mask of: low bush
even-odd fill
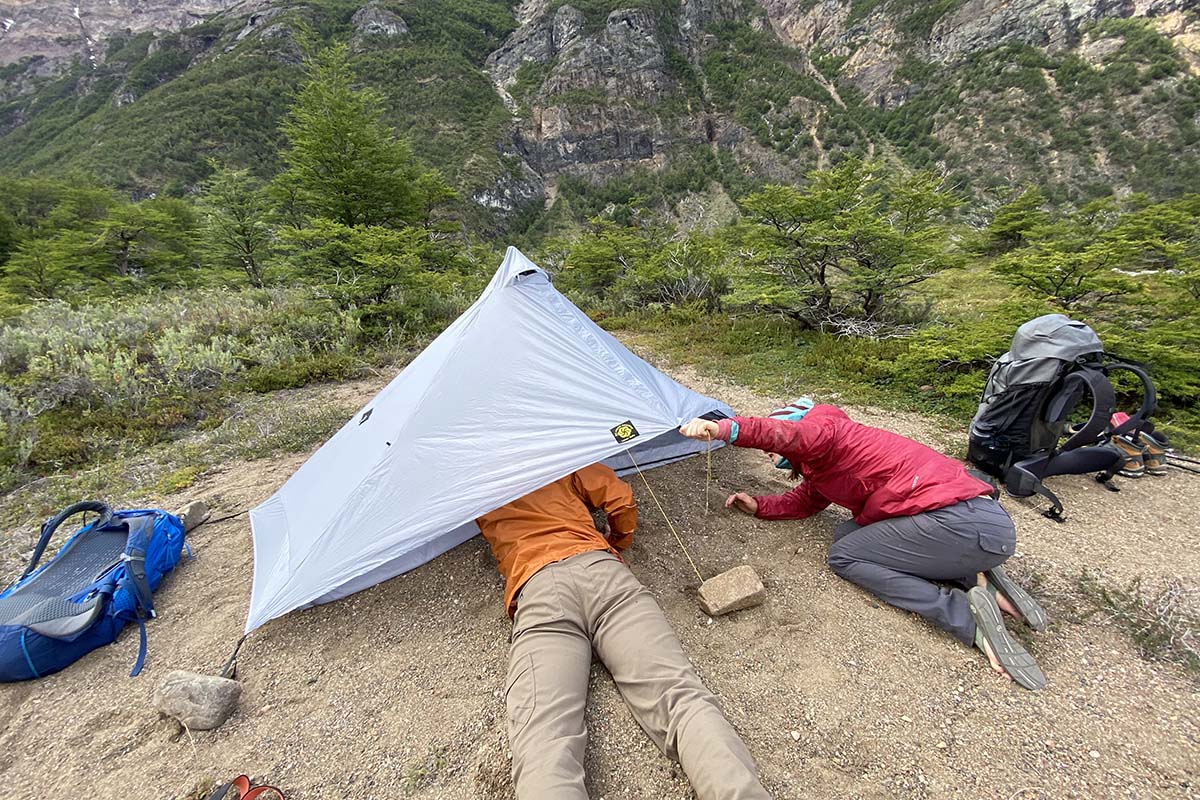
[[[228,394],[239,388],[262,392],[325,380],[339,380],[359,372],[364,362],[351,354],[359,341],[356,317],[303,289],[220,292],[171,293],[75,308],[56,300],[33,306],[0,332],[0,479],[5,487],[34,474],[73,468],[117,451],[121,444],[160,442],[212,416],[220,417]]]

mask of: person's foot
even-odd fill
[[[985,653],[994,671],[1005,675],[1027,689],[1038,690],[1046,686],[1046,678],[1034,659],[1017,640],[1010,635],[1004,626],[1001,611],[992,595],[984,587],[978,586],[969,590],[967,597],[971,614],[976,624],[975,645]]]
[[[987,658],[993,671],[1003,677],[1007,680],[1012,681],[1012,676],[1007,673],[1001,664],[985,638],[981,635],[977,629],[975,640],[975,646],[983,652]]]
[[[1024,623],[1035,631],[1045,631],[1048,626],[1048,614],[1033,596],[1014,581],[1000,565],[979,574],[978,583],[991,594],[1002,612]]]
[[[1025,622],[1025,618],[1007,597],[1001,592],[990,585],[984,573],[979,573],[978,576],[977,584],[990,592],[993,596],[998,606],[1003,613],[1021,622]]]

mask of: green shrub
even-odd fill
[[[350,355],[359,337],[354,316],[304,290],[276,290],[176,293],[75,308],[61,302],[48,302],[32,307],[0,329],[0,464],[16,472],[8,478],[17,481],[21,470],[42,471],[68,469],[110,454],[123,443],[159,442],[220,412],[223,397],[243,374],[261,391],[353,375],[359,362]]]
[[[342,354],[320,354],[288,363],[255,367],[247,371],[240,384],[255,392],[262,393],[299,387],[314,383],[337,381],[359,376],[363,368],[363,362],[351,356]]]
[[[38,433],[33,447],[27,458],[27,464],[35,469],[43,469],[47,471],[59,471],[85,463],[97,452],[95,437],[91,435],[91,421],[74,412],[52,411],[38,416],[37,424]]]
[[[190,487],[201,473],[201,469],[196,465],[182,467],[166,473],[157,481],[155,488],[160,494],[169,495]]]

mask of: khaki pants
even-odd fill
[[[620,560],[604,550],[580,554],[542,568],[521,588],[513,630],[506,695],[516,794],[522,800],[586,800],[583,765],[587,734],[584,715],[593,648],[610,673],[639,724],[666,755],[680,762],[700,800],[767,798],[748,750],[721,711],[715,697],[703,686],[656,601]]]

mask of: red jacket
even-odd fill
[[[800,421],[740,417],[720,421],[721,437],[729,441],[736,422],[736,434],[731,443],[783,455],[805,478],[794,490],[782,495],[757,497],[757,516],[764,519],[802,519],[817,513],[832,503],[848,508],[861,526],[889,518],[912,515],[952,505],[956,502],[992,493],[991,485],[970,476],[959,462],[900,435],[853,422],[839,408],[818,404]]]

